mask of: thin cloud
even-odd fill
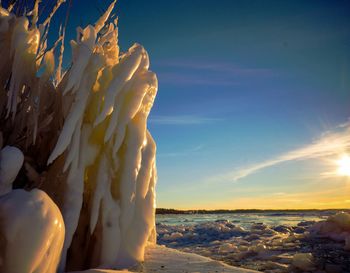
[[[242,76],[273,76],[276,74],[273,70],[266,68],[255,68],[245,67],[230,63],[210,62],[197,61],[179,60],[168,60],[166,61],[158,62],[158,65],[162,67],[179,68],[195,70],[202,70],[214,72],[218,72],[225,73],[233,75]]]
[[[213,85],[218,86],[235,86],[249,83],[253,80],[262,80],[276,76],[276,72],[270,69],[266,68],[244,67],[236,64],[225,62],[211,62],[199,60],[164,60],[156,63],[160,84],[165,83],[177,85],[194,85],[209,86]]]
[[[151,124],[164,125],[198,125],[211,123],[216,122],[221,120],[222,119],[212,118],[202,117],[191,115],[180,115],[178,116],[154,116],[149,120]]]
[[[217,176],[212,180],[223,180],[236,181],[246,177],[259,171],[266,168],[279,164],[286,162],[295,161],[306,160],[320,158],[326,158],[326,157],[338,155],[345,152],[350,149],[350,125],[349,121],[346,125],[342,124],[343,125],[337,127],[335,131],[326,133],[322,135],[319,139],[310,144],[298,149],[287,152],[278,157],[274,158],[254,164],[250,166],[244,167],[235,171],[231,172],[218,176]]]
[[[202,150],[203,146],[204,145],[199,145],[197,146],[187,150],[177,152],[167,153],[161,153],[156,156],[158,157],[177,157],[188,156],[194,153],[196,153]]]
[[[242,84],[235,79],[222,77],[222,75],[213,77],[205,77],[200,74],[189,74],[182,71],[178,72],[158,72],[158,77],[161,84],[164,83],[179,85],[213,86],[236,86]]]

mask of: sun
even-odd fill
[[[341,158],[337,160],[338,169],[337,170],[337,174],[340,176],[346,176],[350,177],[350,156],[346,154],[341,157]]]

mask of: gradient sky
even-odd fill
[[[157,188],[157,205],[161,207],[185,209],[204,208],[208,209],[225,208],[233,209],[248,208],[340,208],[350,207],[350,179],[332,174],[336,168],[335,160],[343,153],[349,152],[350,136],[350,1],[323,1],[197,0],[159,1],[129,0],[119,0],[115,11],[119,17],[119,39],[122,50],[126,50],[135,42],[142,44],[150,54],[151,69],[158,74],[159,90],[150,118],[149,127],[158,145],[157,160],[159,176]],[[75,38],[75,26],[94,22],[99,17],[99,11],[107,8],[110,1],[84,0],[73,0],[69,27],[68,38]],[[64,19],[65,7],[57,14]]]

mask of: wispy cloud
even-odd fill
[[[150,118],[149,122],[153,124],[162,125],[198,125],[211,123],[221,121],[221,119],[215,118],[202,117],[193,115],[179,115],[177,116],[154,116]]]
[[[155,64],[158,67],[157,72],[160,83],[167,83],[179,85],[204,85],[227,86],[235,86],[244,83],[250,83],[252,80],[263,79],[272,77],[276,75],[276,72],[270,69],[266,68],[246,67],[227,62],[212,62],[200,60],[179,60],[166,60],[160,61]]]
[[[285,153],[275,158],[256,163],[246,167],[220,175],[214,177],[210,180],[236,181],[266,168],[289,161],[296,161],[320,158],[326,158],[326,157],[338,155],[345,152],[350,149],[350,122],[338,126],[333,132],[329,131],[321,135],[321,137],[310,144],[300,148]]]
[[[168,153],[161,153],[157,154],[157,157],[179,157],[193,155],[191,154],[196,153],[202,150],[203,146],[204,145],[199,145],[197,146],[186,150],[174,152]]]
[[[194,73],[189,74],[184,71],[166,72],[161,72],[161,71],[157,73],[160,83],[160,84],[165,83],[173,84],[178,85],[213,86],[236,86],[242,84],[235,79],[222,76],[213,75],[210,77],[203,76],[202,74],[192,74]]]
[[[188,60],[167,60],[156,63],[160,66],[163,67],[179,68],[186,69],[197,70],[226,73],[233,75],[247,76],[251,75],[258,76],[273,76],[276,74],[273,70],[266,68],[258,68],[244,67],[236,64],[220,62],[211,62]]]

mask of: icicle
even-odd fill
[[[9,25],[9,21],[12,17],[13,19],[13,15],[12,15],[5,9],[1,7],[0,8],[0,33],[6,33],[8,31]]]
[[[38,14],[39,4],[40,0],[35,0],[34,7],[32,11],[31,10],[32,20],[31,25],[31,29],[36,28],[36,26],[38,19]]]
[[[62,71],[63,57],[64,51],[65,35],[71,8],[72,0],[69,0],[69,5],[67,9],[65,21],[64,26],[62,32],[60,32],[60,35],[62,38],[61,42],[59,55],[58,60],[58,66],[56,71],[55,80],[54,82],[56,86],[59,84],[62,78]]]
[[[95,126],[102,122],[106,117],[112,113],[114,106],[115,97],[116,97],[126,83],[128,81],[129,81],[138,67],[141,61],[143,48],[139,45],[135,44],[129,51],[128,54],[124,58],[118,65],[117,75],[106,92],[106,94],[104,102],[104,106],[100,114],[96,119],[94,124]]]
[[[89,97],[89,93],[91,90],[93,85],[96,80],[97,76],[97,72],[100,70],[102,65],[100,56],[94,55],[91,61],[90,67],[85,73],[78,89],[76,98],[67,117],[57,143],[55,147],[48,160],[48,164],[52,163],[59,155],[63,153],[68,146],[71,141],[72,137],[78,121],[83,116],[87,102]],[[71,75],[68,76],[71,77]]]
[[[114,0],[110,5],[107,10],[99,19],[95,24],[95,27],[96,33],[100,32],[100,31],[104,26],[110,15],[115,5],[117,0]]]
[[[76,127],[75,128],[72,141],[69,148],[68,155],[66,158],[63,170],[65,173],[69,167],[80,151],[80,138],[81,132],[82,120],[81,118],[78,122]]]
[[[63,92],[65,95],[68,91],[72,90],[73,94],[79,86],[82,77],[89,60],[89,59],[92,54],[95,43],[96,37],[96,32],[94,28],[90,25],[83,30],[77,30],[78,33],[81,33],[82,36],[80,41],[79,41],[76,49],[75,56],[69,77],[68,82]]]
[[[59,8],[66,0],[58,0],[55,5],[53,9],[49,15],[43,23],[44,28],[46,25],[50,24],[52,18],[56,12]]]
[[[60,36],[62,37],[61,42],[59,54],[58,60],[58,64],[55,75],[55,85],[57,86],[60,81],[61,81],[62,75],[62,67],[63,59],[64,49],[65,35],[65,31],[66,29],[64,27],[62,35]]]
[[[16,113],[17,107],[17,98],[19,95],[19,93],[24,87],[29,78],[31,78],[35,72],[35,55],[37,51],[39,44],[40,39],[38,30],[34,29],[29,31],[28,28],[29,23],[27,18],[21,17],[16,19],[15,25],[13,31],[11,42],[11,55],[14,56],[12,68],[12,74],[7,105],[7,113],[6,117],[9,117],[10,113],[12,113],[12,119],[14,119]]]

